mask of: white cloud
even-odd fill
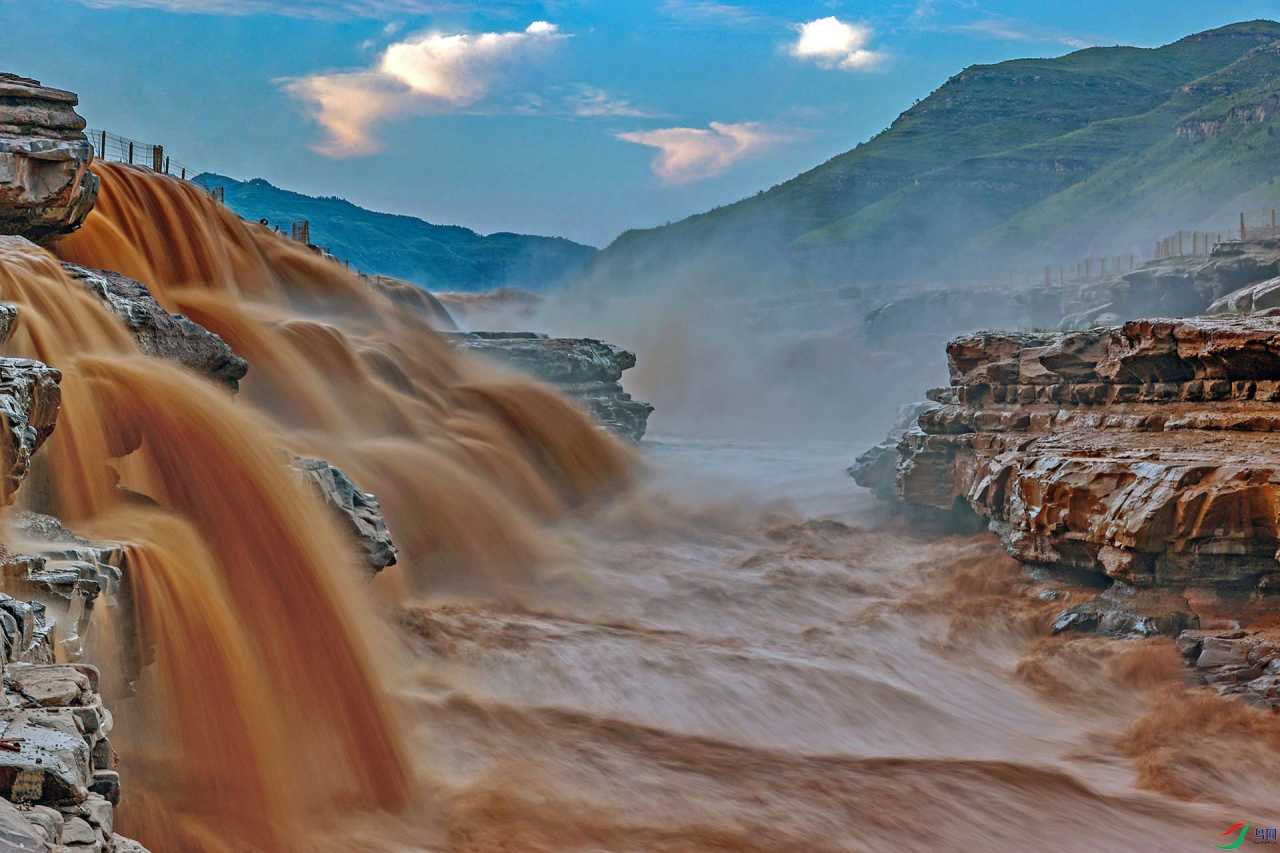
[[[501,67],[558,37],[558,26],[544,21],[532,22],[523,32],[458,33],[454,34],[428,33],[390,45],[383,54],[378,69],[381,73],[404,84],[416,95],[457,105],[473,104],[487,93]]]
[[[791,55],[798,59],[817,62],[822,67],[861,71],[873,69],[885,59],[883,52],[868,49],[874,32],[869,26],[842,21],[832,16],[795,25],[798,36],[790,48]]]
[[[729,123],[711,122],[708,129],[678,127],[616,134],[621,140],[658,149],[651,166],[653,172],[667,184],[681,184],[704,179],[721,174],[739,160],[760,152],[787,139],[786,135],[772,131],[757,123]]]
[[[372,132],[381,121],[408,113],[453,110],[473,105],[485,98],[516,64],[533,60],[564,37],[555,24],[535,20],[524,31],[446,34],[432,31],[407,38],[385,48],[374,67],[363,71],[320,74],[282,81],[285,90],[308,106],[315,120],[328,132],[328,138],[314,149],[327,156],[340,157],[372,153],[380,147]]]
[[[175,12],[230,15],[275,14],[293,17],[339,18],[382,18],[402,14],[406,15],[425,14],[457,9],[462,4],[445,0],[79,0],[80,4],[93,8],[129,8],[152,9]]]

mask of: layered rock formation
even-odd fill
[[[64,262],[63,267],[72,278],[80,282],[118,317],[134,336],[142,352],[148,355],[174,361],[237,391],[239,382],[247,373],[248,365],[221,337],[180,314],[170,314],[155,300],[145,285],[119,273],[91,269]]]
[[[21,234],[39,242],[76,230],[91,210],[97,195],[98,180],[88,169],[94,151],[83,132],[86,122],[74,111],[79,99],[74,93],[41,86],[38,81],[10,74],[0,74],[0,234]]]
[[[1220,591],[1270,591],[1280,581],[1280,317],[1256,316],[1242,318],[1133,321],[1118,327],[1057,334],[981,333],[955,339],[947,348],[952,385],[929,394],[940,406],[926,412],[897,445],[892,491],[906,504],[947,513],[974,514],[988,522],[1013,556],[1025,562],[1071,568],[1136,587],[1212,587]],[[885,490],[883,462],[861,474],[863,485]]]
[[[92,666],[36,664],[8,661],[4,669],[3,706],[0,710],[0,817],[0,843],[6,851],[82,851],[86,853],[139,853],[141,846],[114,833],[114,808],[119,803],[120,785],[110,741],[112,718],[98,694],[98,671]]]
[[[102,853],[136,853],[143,848],[113,832],[114,806],[119,802],[120,784],[109,739],[113,721],[98,693],[98,670],[82,663],[92,610],[99,596],[120,592],[125,551],[114,544],[95,544],[66,530],[56,518],[23,511],[11,511],[0,557],[6,592],[0,595],[0,684],[0,849],[27,851],[68,850]],[[36,361],[0,358],[0,408],[6,424],[4,498],[9,504],[30,467],[31,456],[54,428],[60,403],[59,372]],[[5,325],[11,328],[16,314],[5,305]]]
[[[635,366],[636,360],[632,353],[595,339],[552,338],[541,334],[522,332],[472,332],[448,335],[449,339],[459,346],[488,357],[554,385],[581,404],[599,423],[618,434],[637,442],[643,437],[653,405],[633,398],[623,390],[620,382],[623,372]]]

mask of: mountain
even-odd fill
[[[1275,206],[1280,198],[1280,149],[1275,120],[1280,110],[1280,23],[1254,20],[1196,34],[1159,48],[1097,47],[1050,59],[1023,59],[968,67],[906,111],[876,137],[795,178],[745,200],[663,227],[625,232],[592,260],[589,277],[602,282],[690,277],[696,281],[838,282],[994,272],[1017,265],[1069,261],[1089,255],[1150,252],[1150,244],[1168,230],[1229,223],[1243,206]]]
[[[472,291],[508,287],[539,289],[557,284],[580,272],[597,250],[562,238],[503,233],[481,235],[465,227],[436,225],[414,217],[370,211],[338,197],[313,197],[279,188],[260,178],[242,181],[206,172],[193,180],[206,188],[223,186],[226,205],[246,220],[256,221],[265,218],[286,233],[296,219],[310,222],[310,241],[362,271],[406,279],[433,290]]]

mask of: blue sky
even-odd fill
[[[458,0],[0,0],[0,31],[5,33],[4,69],[77,91],[90,125],[166,146],[172,156],[195,167],[243,178],[258,176],[309,194],[340,195],[366,206],[474,228],[557,234],[602,246],[626,228],[661,224],[765,189],[865,140],[964,66],[1018,57],[1058,55],[1080,47],[1121,43],[1152,46],[1231,21],[1280,16],[1280,0],[1013,2],[1009,0],[792,0],[515,0],[475,3]]]

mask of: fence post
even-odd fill
[[[101,159],[106,160],[107,158],[107,133],[104,129],[101,133],[101,138],[100,153]]]
[[[1243,240],[1247,239],[1247,231],[1245,214],[1242,210],[1240,214],[1240,239]]]
[[[1276,229],[1276,209],[1271,209],[1271,229],[1274,237]]]
[[[181,171],[181,176],[182,180],[186,180],[186,168],[182,166]]]
[[[156,172],[164,172],[164,151],[162,145],[155,145],[152,149],[152,169]]]
[[[131,140],[128,144],[127,158],[127,162],[132,165],[134,161],[134,144]]]

